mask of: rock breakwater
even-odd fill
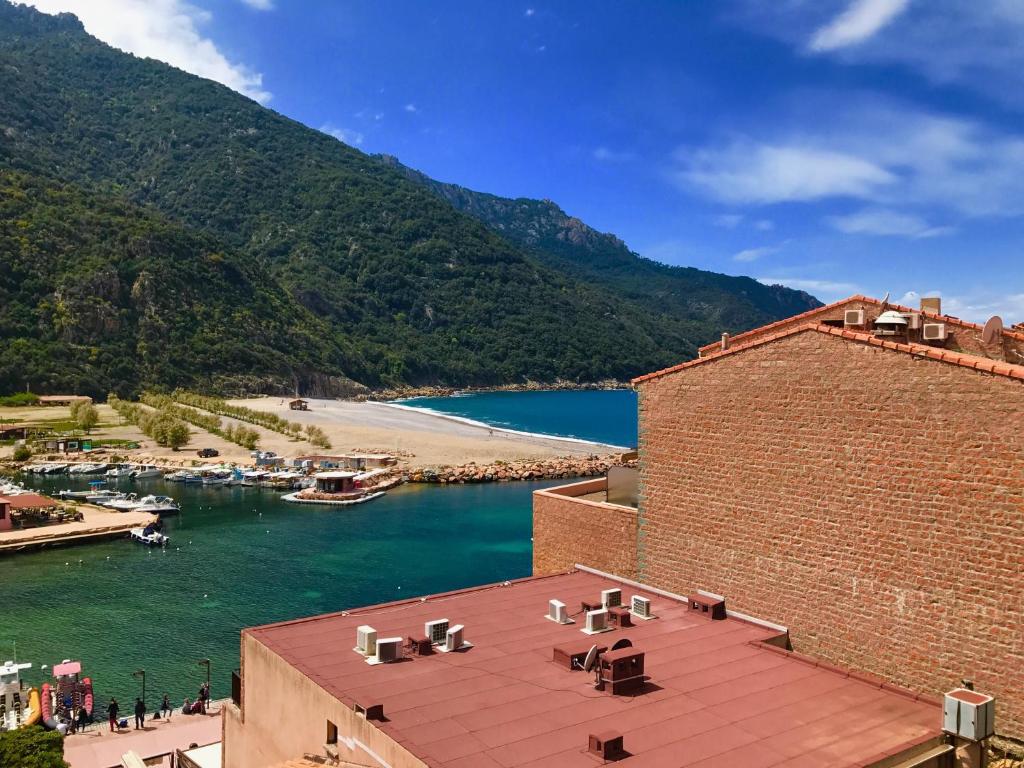
[[[529,460],[505,462],[499,461],[483,464],[472,462],[458,466],[414,469],[409,471],[408,478],[411,483],[457,484],[525,480],[535,480],[603,476],[611,466],[636,466],[635,459],[625,459],[620,455],[586,457],[562,457],[540,460]]]

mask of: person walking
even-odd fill
[[[163,696],[161,707],[161,712],[165,719],[170,719],[172,712],[172,707],[169,696],[166,692]]]
[[[108,714],[109,728],[111,732],[117,731],[117,726],[119,707],[116,698],[112,697],[107,708]]]
[[[135,722],[135,729],[144,729],[144,720],[146,712],[145,704],[143,702],[141,698],[137,698],[134,708]]]
[[[78,729],[80,732],[84,732],[89,721],[89,715],[85,708],[86,707],[80,707],[78,711]]]

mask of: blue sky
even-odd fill
[[[289,116],[371,153],[389,153],[439,179],[507,196],[548,197],[595,228],[616,233],[643,256],[804,288],[827,301],[858,292],[914,301],[913,293],[942,295],[945,311],[978,321],[998,312],[1010,323],[1024,320],[1024,3],[1008,0],[726,0],[715,2],[350,2],[335,0],[32,0],[41,10],[77,12],[90,32],[114,45],[218,80]]]

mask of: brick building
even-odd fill
[[[577,561],[618,568],[653,586],[682,593],[702,589],[725,596],[732,608],[787,625],[794,649],[860,669],[927,695],[938,695],[967,678],[998,699],[998,731],[1024,738],[1024,365],[1024,333],[988,328],[942,315],[937,307],[916,311],[860,296],[701,349],[701,358],[638,379],[641,480],[633,543],[623,533],[612,562],[606,532],[610,525],[628,526],[630,512],[601,505],[571,486],[534,495],[535,573],[552,572]],[[905,322],[877,323],[885,311],[900,314]]]

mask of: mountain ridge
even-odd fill
[[[314,381],[353,380],[371,387],[431,384],[462,386],[535,381],[621,379],[687,357],[719,330],[717,318],[675,317],[610,289],[608,281],[592,280],[544,249],[517,242],[406,177],[402,172],[221,86],[160,63],[120,52],[87,35],[73,16],[50,17],[26,7],[0,4],[0,168],[30,176],[34,183],[77,187],[86,206],[113,198],[176,223],[246,263],[253,279],[281,292],[282,310],[301,329],[328,336],[320,356],[305,356],[284,336],[272,340],[267,355],[284,366],[253,361],[252,380],[279,379],[286,367],[300,388]],[[65,262],[39,294],[23,297],[20,285],[8,285],[7,303],[47,302],[60,286],[91,281],[88,265]],[[767,312],[739,299],[743,328],[786,314],[782,305]],[[124,337],[96,332],[83,341],[92,347],[127,349]],[[186,366],[184,376],[203,383],[216,380],[218,371]],[[98,388],[112,380],[110,363],[91,374]],[[19,384],[14,377],[0,375],[0,388]],[[43,340],[51,330],[36,325],[30,331]],[[125,217],[114,217],[111,226],[126,227]]]

